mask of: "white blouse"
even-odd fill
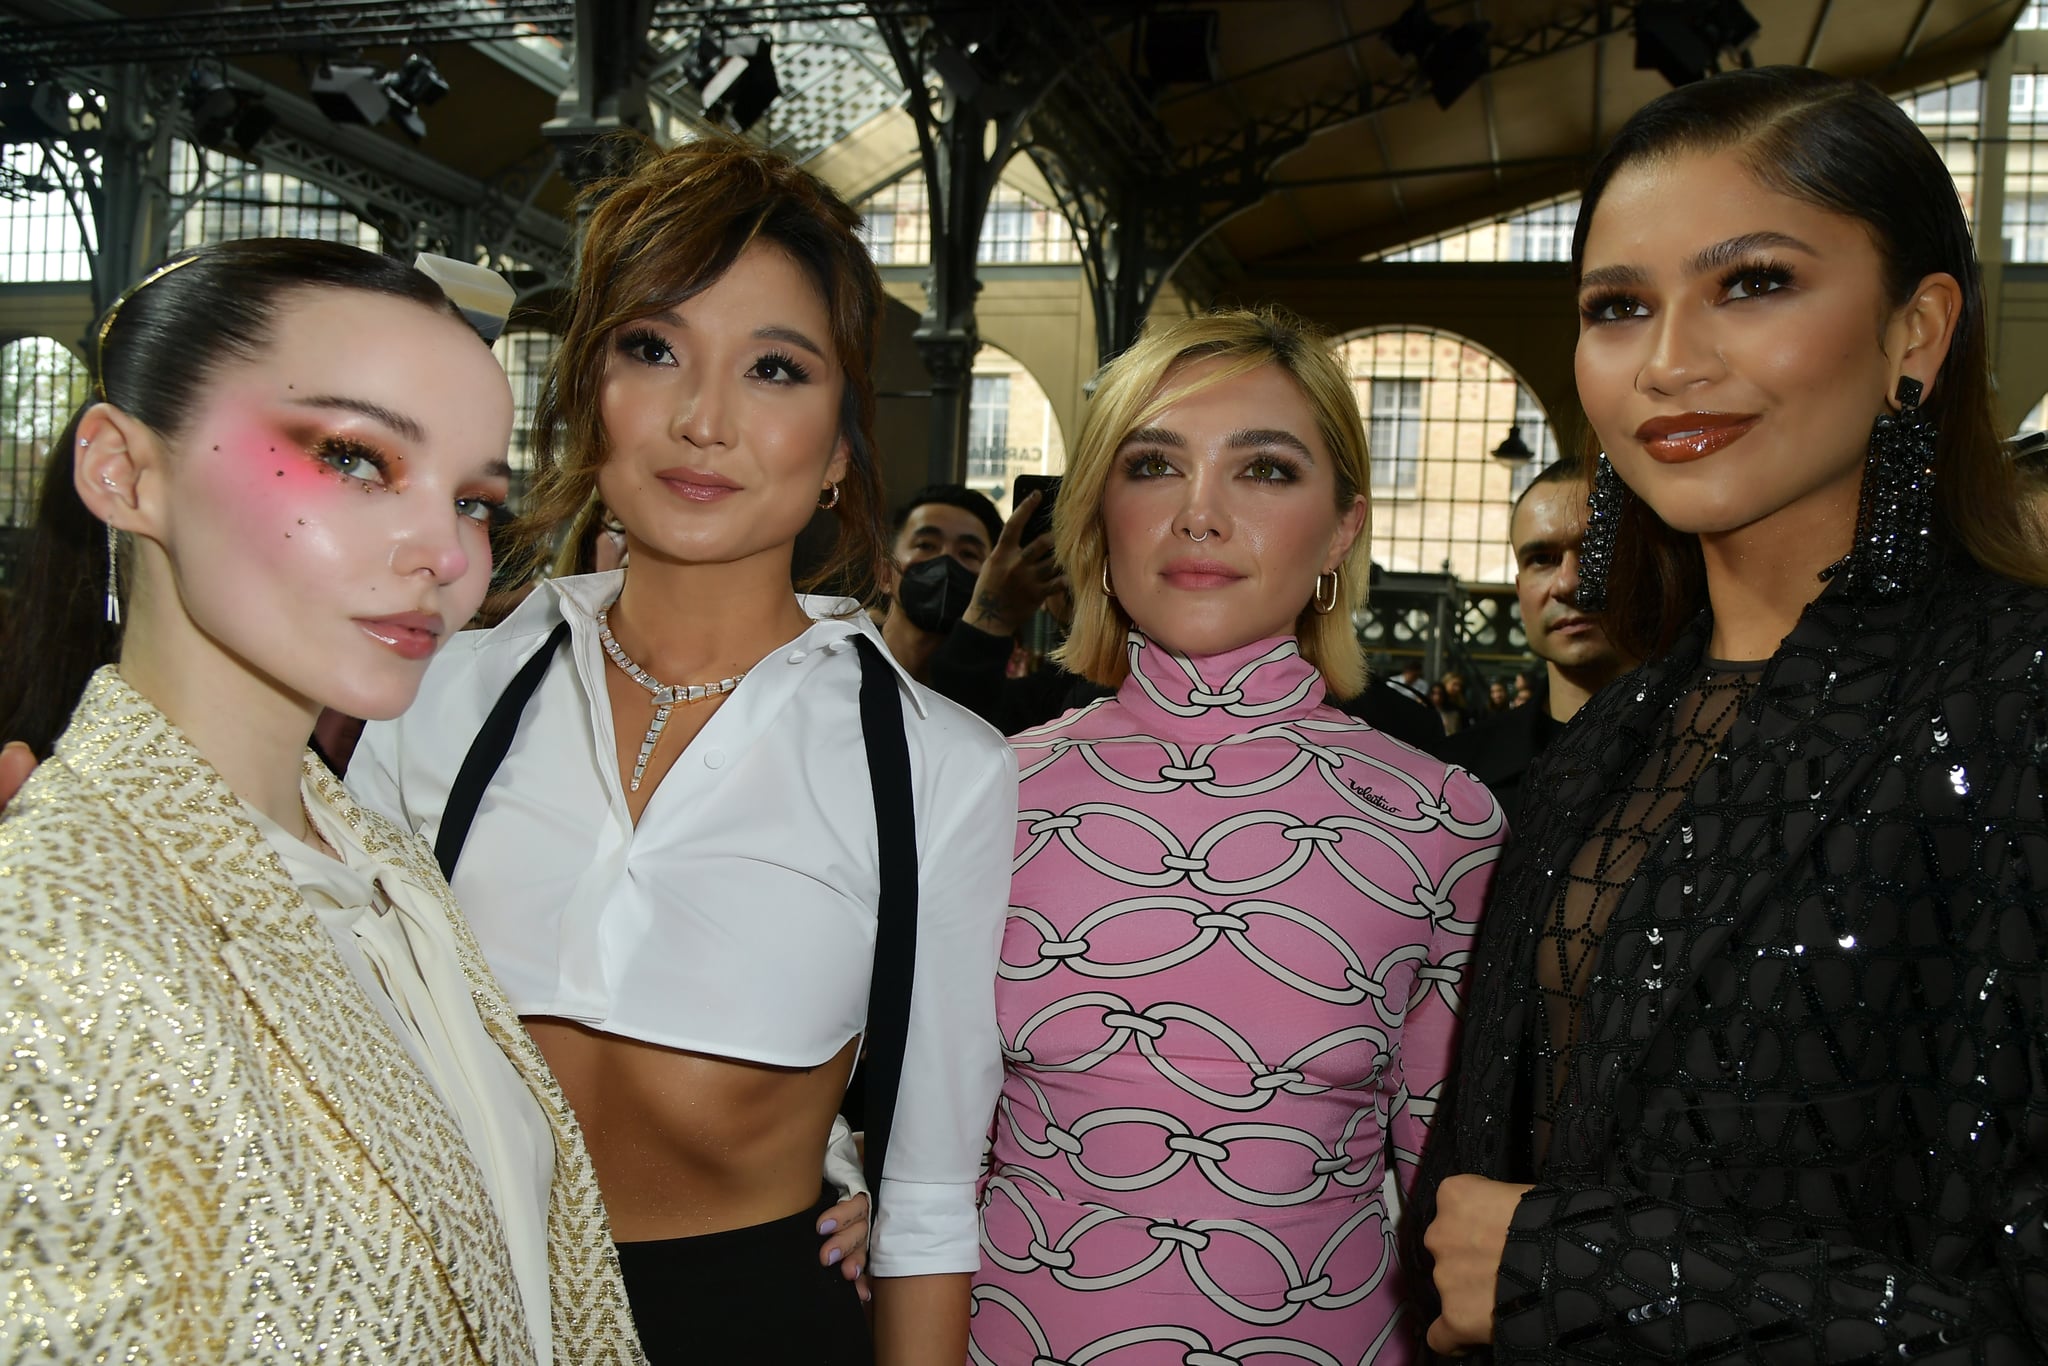
[[[634,827],[621,785],[595,614],[618,597],[621,571],[547,581],[497,629],[460,635],[431,666],[418,700],[399,720],[367,726],[347,779],[358,799],[432,842],[456,773],[483,719],[515,673],[564,618],[573,644],[552,661],[480,809],[453,884],[495,973],[521,1015],[558,1017],[658,1045],[781,1066],[818,1066],[864,1031],[879,887],[875,818],[857,699],[861,669],[853,636],[881,637],[849,600],[805,597],[811,628],[755,665],[666,774]],[[881,1277],[971,1271],[978,1265],[974,1186],[1002,1069],[992,992],[1006,907],[1016,803],[1014,758],[1002,737],[964,710],[920,687],[898,668],[913,780],[920,895],[918,941],[908,1043],[869,1265]]]
[[[553,1360],[547,1222],[555,1162],[554,1134],[545,1113],[519,1073],[487,1031],[476,1010],[451,928],[440,905],[418,895],[406,879],[382,876],[387,869],[355,840],[345,819],[329,808],[312,781],[302,786],[308,819],[339,858],[322,853],[245,803],[244,811],[262,832],[308,907],[333,938],[343,962],[448,1108],[472,1153],[503,1228],[538,1363]]]

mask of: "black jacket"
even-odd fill
[[[1805,612],[1691,794],[1670,839],[1647,856],[1637,876],[1652,880],[1642,911],[1607,926],[1580,1034],[1618,1043],[1598,1074],[1571,1077],[1579,1101],[1538,1169],[1531,1156],[1528,1048],[1536,938],[1550,895],[1616,786],[1632,777],[1699,671],[1708,625],[1698,621],[1669,654],[1602,691],[1540,759],[1482,931],[1459,1059],[1418,1184],[1413,1231],[1434,1215],[1434,1184],[1453,1171],[1538,1183],[1516,1212],[1497,1284],[1496,1359],[1524,1361],[2037,1363],[2048,1360],[2048,837],[2041,782],[2048,741],[2048,595],[1964,566],[1946,571],[1933,589],[1888,606],[1857,601],[1833,587]]]
[[[1519,831],[1524,820],[1523,804],[1526,776],[1537,758],[1561,731],[1563,724],[1550,718],[1547,680],[1539,684],[1531,700],[1445,737],[1437,756],[1467,769],[1483,782],[1496,797],[1513,833]]]

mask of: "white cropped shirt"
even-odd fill
[[[811,628],[755,665],[662,779],[634,828],[620,780],[595,614],[618,596],[622,571],[547,581],[497,629],[460,634],[431,666],[417,701],[399,720],[367,726],[347,779],[357,799],[433,842],[454,777],[483,719],[518,669],[563,618],[571,624],[571,647],[554,658],[480,807],[452,885],[494,971],[521,1015],[558,1017],[658,1045],[780,1066],[818,1066],[865,1029],[879,881],[873,800],[858,709],[860,663],[851,638],[880,634],[846,599],[803,598]],[[992,994],[1006,905],[1016,806],[1014,758],[1003,738],[969,713],[920,687],[898,668],[911,764],[919,870],[919,929],[908,1043],[869,1264],[880,1277],[973,1271],[978,1265],[974,1187],[1002,1070]]]

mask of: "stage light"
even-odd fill
[[[1656,69],[1674,87],[1699,81],[1719,70],[1722,56],[1728,53],[1738,54],[1742,65],[1749,65],[1747,48],[1760,30],[1760,24],[1739,0],[1647,0],[1636,12],[1636,69]]]
[[[1426,0],[1416,0],[1395,22],[1380,33],[1382,38],[1397,55],[1415,61],[1440,108],[1447,109],[1490,70],[1490,24],[1472,21],[1453,30],[1430,17]]]
[[[188,74],[180,99],[192,121],[194,140],[201,145],[253,160],[255,147],[278,120],[259,94],[230,87],[221,73],[203,66],[194,66]]]
[[[35,141],[66,137],[72,132],[69,91],[58,82],[46,80],[37,83],[19,82],[0,86],[0,142]]]
[[[398,70],[385,78],[386,87],[393,96],[402,100],[415,109],[423,110],[435,104],[450,92],[450,84],[428,57],[415,51],[406,57]]]
[[[693,72],[707,117],[728,118],[742,132],[753,125],[782,92],[772,64],[772,39],[766,35],[721,36],[707,33],[699,40]]]
[[[310,80],[309,89],[316,104],[329,119],[337,123],[354,123],[373,126],[382,122],[390,114],[391,104],[390,94],[381,81],[382,71],[374,65],[343,65],[323,64]]]

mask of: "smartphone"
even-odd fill
[[[1022,544],[1028,544],[1051,530],[1053,511],[1061,483],[1061,476],[1021,474],[1014,477],[1013,484],[1012,509],[1016,508],[1024,498],[1035,492],[1042,493],[1041,502],[1023,531]]]

